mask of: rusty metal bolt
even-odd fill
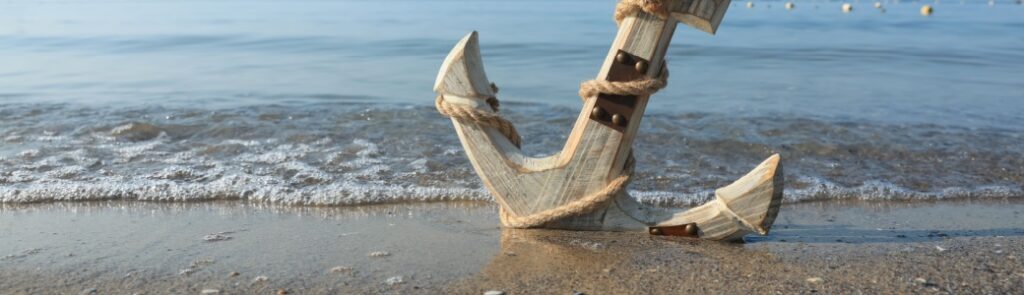
[[[625,125],[626,121],[624,117],[622,115],[618,114],[614,114],[612,117],[612,123],[616,125],[623,126]]]
[[[595,106],[592,110],[591,116],[594,118],[601,118],[605,116],[605,113],[603,109],[599,106]]]
[[[655,235],[661,235],[661,230],[658,228],[650,228],[650,234]]]
[[[691,223],[686,225],[685,230],[688,236],[697,236],[698,232],[698,230],[695,224]]]
[[[616,56],[616,61],[619,63],[624,64],[628,63],[630,58],[629,57],[626,53],[622,52],[619,52]]]
[[[636,70],[641,73],[646,73],[648,66],[647,62],[643,61],[638,61],[635,65]]]

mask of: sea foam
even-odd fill
[[[129,108],[98,111],[69,106],[0,105],[0,112],[14,116],[0,124],[0,203],[20,203],[64,201],[126,200],[172,202],[234,200],[291,205],[352,205],[402,202],[491,201],[463,152],[450,124],[427,107],[335,105],[257,106],[228,110],[156,108]],[[714,190],[731,183],[772,153],[781,153],[786,175],[785,201],[790,202],[844,200],[900,201],[963,198],[1014,198],[1024,195],[1024,139],[1013,130],[977,129],[930,125],[893,125],[794,118],[754,117],[738,119],[712,114],[667,114],[649,113],[634,146],[638,168],[628,192],[644,203],[669,206],[697,205],[714,198]],[[573,117],[573,110],[526,104],[509,113],[526,139],[525,153],[541,156],[555,152],[564,145]]]

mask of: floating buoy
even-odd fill
[[[752,1],[748,1],[746,5],[747,8],[752,8],[754,7],[754,3]]]
[[[795,8],[795,4],[792,2],[788,2],[785,4],[785,8],[788,10],[791,10]]]
[[[844,13],[848,13],[852,11],[853,9],[853,8],[852,4],[848,3],[844,3],[842,6],[842,10]]]
[[[875,2],[874,5],[874,7],[879,9],[882,8],[882,3],[880,2]]]
[[[920,9],[920,13],[925,16],[930,16],[933,12],[933,7],[930,5],[925,5]]]

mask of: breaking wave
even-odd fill
[[[65,105],[16,104],[0,106],[0,203],[106,200],[180,201],[237,200],[294,205],[351,205],[416,201],[490,201],[465,157],[450,124],[427,106],[360,104],[308,104],[296,106],[262,105],[223,110],[153,107],[123,108],[95,108]],[[773,153],[781,153],[787,173],[786,198],[788,202],[843,200],[937,200],[957,198],[1014,198],[1024,195],[1024,139],[1019,131],[927,125],[895,125],[833,121],[808,118],[747,117],[735,118],[705,113],[663,114],[655,112],[646,117],[636,144],[638,171],[630,192],[644,203],[672,206],[696,205],[712,198],[714,190],[731,182]],[[532,104],[513,104],[508,108],[511,119],[519,124],[527,143],[523,150],[538,156],[561,149],[578,109]]]

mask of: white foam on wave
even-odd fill
[[[445,119],[421,115],[422,109],[357,109],[281,108],[271,106],[219,112],[148,109],[86,113],[80,117],[67,116],[67,110],[58,108],[48,115],[0,126],[0,203],[104,200],[183,201],[234,200],[303,205],[352,205],[411,201],[490,200]],[[989,130],[984,132],[929,126],[907,128],[865,124],[853,126],[800,119],[780,121],[774,118],[739,123],[716,116],[653,118],[654,126],[638,144],[638,159],[645,167],[632,182],[630,193],[643,203],[668,206],[692,206],[714,199],[714,190],[742,175],[742,168],[767,152],[782,149],[794,164],[788,167],[786,202],[829,200],[937,200],[957,198],[1011,198],[1024,196],[1024,189],[1019,184],[1019,139],[1007,137],[1005,131]],[[546,122],[550,113],[539,111],[518,114],[529,117],[522,129],[538,131],[527,151],[556,150],[565,141]],[[903,149],[905,139],[918,144],[919,149]],[[732,134],[730,130],[755,130],[750,134]],[[8,107],[8,112],[31,112],[27,109]],[[364,118],[388,118],[368,124]],[[943,175],[927,175],[932,171],[948,171]],[[959,146],[969,146],[970,153],[959,151]],[[666,150],[663,146],[685,146]]]
[[[302,188],[297,188],[281,184],[273,184],[273,180],[232,175],[207,183],[193,183],[156,179],[147,180],[82,182],[59,181],[22,187],[0,186],[0,203],[31,203],[61,201],[84,201],[117,200],[175,202],[226,200],[239,200],[290,205],[358,205],[418,201],[418,202],[449,201],[488,201],[492,199],[485,191],[478,189],[451,187],[447,188],[435,187],[423,187],[411,185],[379,185],[344,182],[339,182]]]
[[[198,177],[191,171],[178,167],[169,167],[149,179],[125,181],[116,177],[92,182],[68,181],[51,179],[44,183],[37,183],[26,186],[0,186],[0,203],[29,203],[63,201],[129,200],[138,201],[177,202],[223,200],[238,200],[289,205],[359,205],[404,202],[467,201],[493,201],[492,197],[483,189],[452,187],[427,187],[414,185],[365,183],[356,181],[337,181],[297,188],[274,177],[261,177],[230,175],[205,183],[175,181]],[[821,181],[818,185],[800,189],[786,189],[784,203],[826,200],[900,201],[921,200],[937,200],[963,198],[1018,198],[1024,195],[1020,188],[1005,186],[992,186],[970,189],[952,187],[929,192],[915,191],[880,182],[847,188]],[[660,191],[630,191],[631,195],[643,203],[660,206],[682,207],[702,204],[713,199],[714,190],[708,189],[694,193],[683,193]]]
[[[921,191],[904,188],[894,184],[880,181],[870,181],[858,186],[850,187],[845,187],[821,178],[801,176],[791,176],[797,181],[806,184],[803,188],[788,188],[783,191],[784,203],[792,203],[814,201],[852,200],[871,201],[906,201],[943,200],[973,198],[985,199],[998,198],[1024,198],[1024,191],[1021,187],[1005,185],[990,185],[973,188],[953,187],[948,187],[930,191]],[[691,206],[702,204],[713,199],[715,195],[715,189],[710,188],[694,192],[682,193],[663,191],[642,191],[630,190],[631,195],[640,201],[647,204],[672,207]]]

